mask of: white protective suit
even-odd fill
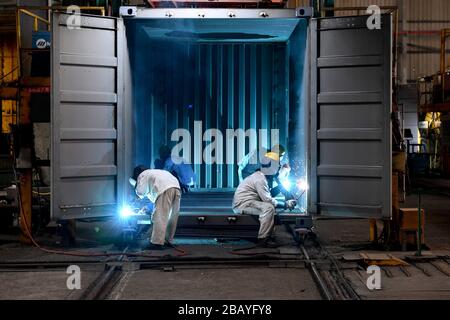
[[[235,192],[233,202],[233,209],[236,213],[259,215],[260,227],[258,235],[258,239],[264,239],[270,236],[274,226],[274,222],[275,208],[278,202],[271,196],[266,176],[261,171],[257,171],[243,180],[239,185]]]
[[[152,217],[152,227],[151,243],[160,245],[164,245],[165,241],[172,242],[175,234],[179,214],[181,194],[179,182],[172,174],[164,170],[150,169],[144,171],[138,176],[136,186],[136,194],[141,198],[146,197],[156,205]]]

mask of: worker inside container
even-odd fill
[[[187,193],[190,188],[194,186],[196,177],[191,165],[184,159],[178,156],[172,154],[170,147],[166,145],[162,145],[159,149],[159,158],[154,161],[154,165],[155,169],[165,170],[169,172],[177,178],[180,184],[181,189],[183,193]]]
[[[129,180],[132,185],[135,189],[137,196],[142,199],[146,196],[154,205],[151,219],[152,223],[152,230],[150,239],[146,249],[151,250],[162,250],[168,247],[172,247],[174,236],[176,231],[180,208],[181,190],[178,180],[169,172],[165,170],[153,169],[149,169],[142,165],[136,167],[133,172],[133,176]]]
[[[272,195],[269,186],[269,182],[275,178],[279,173],[280,169],[280,165],[279,160],[269,159],[271,160],[262,163],[260,167],[252,174],[244,179],[239,185],[234,194],[233,203],[233,209],[235,213],[242,214],[259,215],[260,226],[258,234],[258,246],[272,248],[279,247],[272,235],[274,224],[275,212],[276,208],[280,208],[292,210],[297,205],[297,201],[292,199],[277,200]]]
[[[283,181],[287,181],[291,170],[287,153],[283,145],[276,144],[269,150],[261,147],[259,154],[256,148],[241,159],[238,164],[238,174],[240,183],[249,176],[261,169],[262,162],[269,163],[273,163],[277,165],[279,169],[275,175],[268,175],[267,177],[270,190],[271,196],[275,197],[281,193],[283,195],[288,199],[292,198],[290,193],[283,185]]]
[[[159,152],[161,142],[170,146],[175,130],[189,133],[186,139],[191,148],[183,149],[182,157],[189,160],[195,173],[194,184],[186,188],[180,183],[184,191],[191,190],[182,201],[182,215],[186,212],[194,214],[200,213],[219,214],[230,208],[234,191],[245,178],[255,172],[253,164],[247,167],[242,155],[246,154],[247,162],[257,144],[272,143],[265,146],[270,155],[279,154],[281,168],[279,175],[269,182],[273,197],[286,198],[280,190],[284,183],[299,202],[298,211],[306,211],[306,197],[295,196],[296,192],[300,194],[296,182],[301,179],[306,180],[306,159],[307,139],[305,111],[307,81],[307,22],[300,19],[272,19],[260,23],[268,24],[264,31],[259,27],[250,33],[247,20],[185,19],[128,19],[127,24],[128,42],[133,83],[132,92],[133,99],[130,132],[132,138],[129,162],[135,165],[142,163],[156,165],[155,168],[164,168],[166,160],[172,158]],[[228,129],[239,130],[245,133],[245,137],[233,146],[230,153],[217,142],[216,146],[221,153],[210,152],[216,137],[206,138],[211,129],[219,131],[224,138]],[[257,140],[253,141],[245,132],[257,132]],[[278,130],[276,142],[272,139],[271,130]],[[272,36],[263,39],[257,35],[265,32]],[[212,199],[217,197],[224,200],[207,202],[205,198]],[[281,143],[279,152],[270,146]],[[220,159],[219,154],[223,156],[222,161],[215,162],[210,159]],[[234,29],[230,34],[229,27]]]

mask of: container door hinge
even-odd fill
[[[314,14],[314,8],[312,7],[297,7],[295,11],[296,16],[302,18],[312,18]]]

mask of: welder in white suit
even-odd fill
[[[130,183],[135,186],[135,192],[141,199],[146,197],[155,204],[152,219],[152,232],[149,245],[146,249],[153,250],[161,250],[165,248],[165,242],[171,247],[176,230],[180,207],[181,191],[180,185],[177,179],[169,171],[154,169],[148,169],[143,166],[139,166],[134,169],[133,176],[130,180]]]
[[[233,200],[233,210],[237,213],[255,215],[259,215],[260,226],[258,234],[258,245],[265,247],[276,247],[279,245],[271,239],[272,232],[274,227],[275,208],[293,209],[297,203],[295,200],[280,201],[271,196],[268,180],[279,172],[279,162],[273,162],[264,164],[255,172],[243,180],[239,185],[235,192]]]

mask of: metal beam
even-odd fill
[[[271,0],[267,1],[257,0],[173,0],[169,1],[165,0],[147,0],[148,5],[153,8],[161,8],[171,2],[173,8],[203,8],[220,7],[224,8],[233,7],[242,7],[272,8],[285,8],[288,0]]]
[[[448,103],[443,103],[426,105],[420,106],[420,112],[426,113],[431,112],[450,112],[450,102],[446,102]]]
[[[9,87],[0,87],[0,100],[17,100],[18,98],[18,90],[17,88]]]

